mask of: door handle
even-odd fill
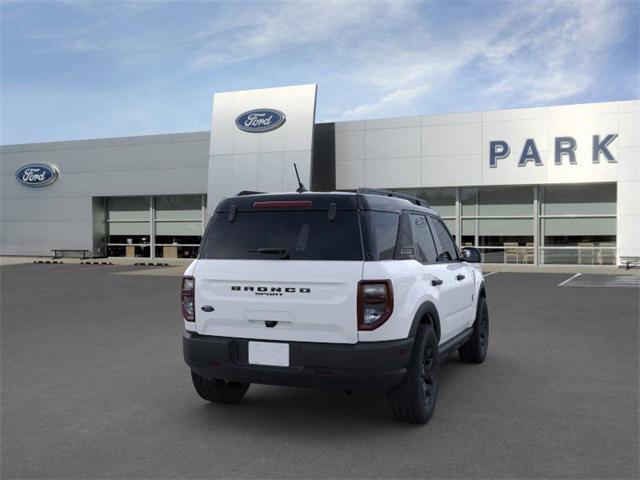
[[[465,279],[466,278],[465,275],[461,274],[458,274],[456,277],[457,280],[460,281]]]
[[[432,286],[438,286],[442,284],[443,282],[444,281],[438,278],[434,278],[431,282]]]

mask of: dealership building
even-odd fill
[[[293,191],[298,186],[292,164],[296,162],[304,183],[319,191],[338,190],[350,191],[362,187],[392,190],[424,198],[441,214],[460,246],[477,246],[488,263],[620,265],[622,257],[640,256],[640,100],[327,123],[315,123],[316,88],[315,84],[214,94],[211,131],[173,134],[2,146],[0,150],[0,255],[51,256],[54,249],[85,250],[94,256],[164,258],[189,258],[195,256],[207,219],[220,199],[247,190],[270,192]]]

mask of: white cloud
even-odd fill
[[[405,106],[427,91],[428,86],[421,86],[412,88],[402,88],[392,91],[373,103],[367,103],[348,110],[343,115],[344,120],[368,118],[373,114],[388,111],[392,111],[397,108]]]
[[[605,96],[608,78],[617,79],[615,95],[638,95],[638,74],[629,72],[638,64],[638,47],[628,54],[627,72],[604,70],[628,53],[620,52],[621,37],[629,46],[631,19],[638,20],[638,1],[610,0],[551,0],[440,2],[330,0],[326,1],[199,1],[185,2],[68,0],[55,2],[0,0],[4,56],[14,47],[20,61],[6,62],[3,92],[19,91],[25,98],[38,97],[43,106],[50,100],[50,89],[68,94],[70,104],[80,95],[73,88],[90,76],[83,93],[96,99],[94,109],[106,109],[119,97],[133,96],[138,102],[119,102],[116,119],[104,120],[103,135],[112,124],[126,133],[176,130],[207,128],[213,89],[257,88],[279,82],[284,84],[317,82],[320,86],[318,117],[320,121],[398,116],[408,114],[538,105]],[[65,67],[54,71],[43,69],[39,80],[30,73],[52,59],[61,59]],[[6,117],[20,115],[16,108]]]
[[[485,96],[508,100],[519,95],[524,103],[548,103],[579,94],[590,87],[595,78],[594,73],[599,66],[596,59],[612,45],[619,35],[619,27],[623,14],[620,3],[603,1],[595,2],[576,1],[560,4],[551,4],[543,12],[531,17],[534,21],[524,24],[521,28],[503,41],[490,44],[485,56],[493,61],[488,65],[497,80],[484,91]],[[530,8],[527,13],[533,14]]]
[[[363,1],[359,2],[340,0],[318,2],[276,2],[260,4],[260,8],[242,8],[235,10],[233,15],[218,19],[196,36],[201,44],[191,64],[194,69],[201,70],[260,58],[287,49],[307,46],[318,49],[325,43],[329,46],[336,40],[357,37],[373,25],[364,23],[371,19],[375,24],[403,13],[405,9],[405,2],[395,2]],[[326,50],[325,55],[332,55],[338,52]]]
[[[416,28],[412,43],[401,36],[379,50],[371,50],[366,45],[361,49],[364,61],[354,72],[349,72],[362,86],[378,92],[376,98],[350,108],[341,118],[348,119],[371,115],[390,115],[407,104],[401,92],[413,92],[412,101],[427,92],[446,91],[449,82],[460,82],[471,76],[482,77],[473,87],[478,97],[497,108],[516,99],[522,105],[553,102],[580,94],[590,87],[594,78],[594,59],[611,47],[619,36],[624,4],[620,2],[575,0],[570,2],[514,2],[506,4],[505,9],[489,20],[477,23],[475,18],[459,19],[452,27],[451,36],[435,38],[429,37],[428,28],[420,29],[407,20],[407,28]]]

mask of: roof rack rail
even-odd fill
[[[383,196],[397,198],[407,200],[414,204],[425,207],[430,208],[429,203],[425,200],[413,196],[395,192],[387,190],[366,188],[358,188],[356,193],[362,194],[366,194]]]
[[[246,190],[242,190],[244,191],[240,191],[236,196],[246,196],[248,195],[263,194],[267,192],[254,191]]]

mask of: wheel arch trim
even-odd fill
[[[480,283],[478,290],[478,297],[484,297],[486,300],[486,291],[484,278]]]
[[[438,341],[441,339],[441,329],[438,311],[434,303],[430,301],[425,301],[418,309],[414,317],[409,333],[409,337],[412,337],[416,335],[419,325],[428,322],[423,322],[423,319],[427,316],[430,318],[434,328]]]

